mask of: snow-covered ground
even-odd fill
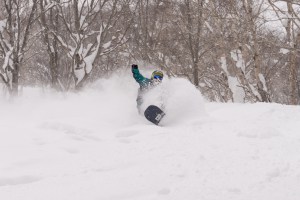
[[[162,127],[154,126],[137,114],[135,100],[138,86],[129,74],[119,74],[108,80],[101,80],[88,89],[80,93],[64,95],[60,94],[40,93],[38,89],[28,88],[24,89],[23,96],[12,103],[0,99],[0,200],[7,200],[212,200],[300,200],[300,106],[287,106],[275,104],[231,104],[209,103],[203,100],[201,96],[188,81],[181,79],[164,80],[167,114]]]

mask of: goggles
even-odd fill
[[[161,76],[157,75],[156,74],[153,78],[161,81],[163,78]]]

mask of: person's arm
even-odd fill
[[[149,85],[150,79],[146,78],[139,72],[138,65],[134,64],[132,66],[132,71],[134,79],[142,86],[146,86],[148,83]]]

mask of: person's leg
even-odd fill
[[[142,97],[140,96],[138,96],[136,100],[137,102],[137,107],[139,114],[141,114],[142,116],[143,112],[141,108],[143,101]]]

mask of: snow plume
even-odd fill
[[[155,105],[163,109],[167,114],[165,118],[162,122],[163,125],[173,125],[179,122],[183,122],[187,120],[190,120],[194,117],[200,117],[205,115],[203,103],[203,99],[201,94],[188,80],[180,78],[173,78],[169,79],[165,77],[161,84],[158,85],[145,94],[144,99],[142,106],[142,110],[144,110],[150,105]]]
[[[166,89],[166,93],[167,98],[166,105],[166,112],[169,116],[165,118],[167,124],[173,124],[188,121],[195,118],[200,118],[206,116],[204,106],[204,100],[200,91],[196,89],[196,87],[187,80],[182,78],[173,78],[166,81],[165,85]]]
[[[149,105],[156,105],[162,108],[167,114],[162,124],[165,125],[173,125],[179,122],[183,122],[198,117],[205,116],[204,101],[201,94],[188,80],[179,78],[171,78],[165,77],[161,84],[158,85],[145,94],[142,107],[143,112]],[[103,104],[99,102],[99,106],[104,113],[112,119],[119,120],[120,122],[128,120],[133,121],[127,117],[130,116],[145,123],[149,123],[143,118],[145,117],[139,115],[136,106],[136,100],[139,86],[133,78],[130,71],[122,71],[115,74],[107,80],[101,80],[94,84],[92,88],[102,92],[101,96],[103,100]],[[118,110],[117,117],[113,111],[112,110]]]
[[[30,107],[31,106],[40,108],[39,115],[44,115],[41,111],[51,115],[59,121],[60,117],[66,112],[70,114],[74,117],[84,116],[82,121],[78,121],[78,125],[86,126],[87,124],[92,123],[103,117],[105,120],[104,124],[108,127],[115,126],[136,123],[145,123],[151,124],[144,117],[138,114],[136,105],[136,101],[139,85],[134,80],[130,71],[126,70],[114,74],[107,79],[102,79],[89,86],[89,88],[79,93],[69,93],[64,95],[58,94],[53,94],[50,92],[44,92],[36,88],[24,88],[23,95],[19,100]],[[145,96],[143,105],[144,110],[150,105],[164,106],[163,110],[167,113],[164,124],[169,125],[173,125],[179,122],[187,121],[205,115],[203,98],[201,94],[188,80],[179,78],[173,78],[169,79],[165,77],[162,83],[155,88],[149,91]],[[46,105],[51,102],[53,107]],[[65,109],[55,109],[56,106]],[[21,103],[16,100],[16,104]],[[43,107],[48,108],[44,110]],[[39,120],[39,118],[33,120]]]

